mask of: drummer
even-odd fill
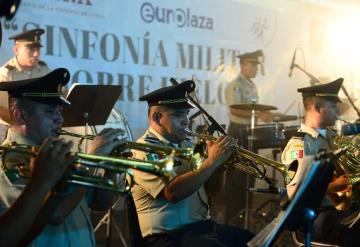
[[[218,220],[228,224],[241,223],[243,222],[234,221],[239,219],[238,213],[245,209],[246,187],[246,174],[238,170],[234,170],[223,174],[219,173],[214,174],[220,178],[220,183],[218,178],[209,181],[209,188],[219,188],[217,193],[210,191],[208,193],[212,202],[212,215]],[[241,104],[258,103],[259,100],[256,86],[252,80],[257,74],[259,65],[261,64],[260,59],[263,55],[262,49],[252,52],[239,55],[241,72],[226,88],[226,100],[228,106],[235,104]],[[235,109],[229,109],[230,124],[228,130],[229,135],[239,140],[241,145],[246,148],[248,147],[247,142],[247,128],[250,124],[251,115],[251,111]],[[253,177],[250,183],[251,188],[254,183]]]
[[[262,65],[261,61],[263,57],[263,50],[257,50],[257,51],[245,53],[237,57],[240,59],[240,73],[234,80],[230,82],[225,91],[226,102],[228,106],[236,104],[248,104],[253,103],[257,104],[259,100],[256,84],[252,80],[257,76],[259,65]],[[229,117],[230,123],[228,129],[228,134],[233,137],[239,140],[241,145],[245,148],[248,148],[247,128],[250,124],[251,118],[251,110],[246,110],[234,109],[229,107]],[[260,112],[258,112],[258,117],[259,116]]]

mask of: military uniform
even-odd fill
[[[74,208],[66,218],[63,224],[57,225],[47,225],[31,243],[30,246],[95,246],[95,240],[90,215],[89,203],[92,199],[90,193],[85,197]],[[26,98],[39,103],[51,105],[67,105],[71,104],[61,95],[61,87],[68,83],[70,76],[69,71],[60,67],[43,77],[18,81],[10,81],[0,83],[0,91],[7,91],[10,96],[14,98]],[[27,179],[19,178],[10,175],[8,167],[2,165],[0,171],[0,204],[5,206],[1,213],[13,204],[24,189],[28,182]],[[4,144],[8,144],[14,142],[25,145],[36,146],[34,142],[24,136],[20,133],[11,128]],[[73,191],[74,187],[68,186],[64,196]]]
[[[288,191],[288,195],[291,199],[305,177],[309,169],[309,163],[304,161],[305,157],[316,155],[320,150],[333,151],[335,150],[334,140],[337,134],[330,128],[319,129],[315,129],[304,124],[302,124],[297,135],[291,138],[287,144],[282,154],[282,163],[289,164],[294,160],[298,161],[297,171],[295,176],[287,186]],[[334,208],[329,198],[325,196],[322,202],[317,216],[314,222],[313,233],[314,240],[320,241],[324,241],[345,246],[358,246],[358,238],[360,231],[360,224],[358,223],[351,228],[340,223],[346,218],[354,213],[354,210],[339,211]],[[326,84],[297,89],[302,93],[303,97],[322,97],[328,100],[337,102],[340,101],[337,95],[342,83],[342,79]]]
[[[29,70],[24,70],[18,62],[15,56],[0,68],[0,82],[5,81],[14,81],[35,78],[44,76],[50,72],[48,67],[44,61],[40,61],[34,66]],[[8,39],[14,40],[15,44],[23,45],[30,48],[32,47],[36,48],[40,48],[42,46],[40,37],[45,31],[39,28],[36,28],[13,36]]]
[[[162,194],[167,185],[160,177],[142,172],[133,170],[133,186],[131,190],[134,200],[139,218],[140,227],[147,246],[192,246],[196,245],[203,246],[245,246],[245,243],[253,236],[250,232],[232,227],[215,223],[210,218],[207,196],[202,185],[190,195],[175,203],[168,202]],[[194,107],[188,102],[187,95],[194,90],[195,84],[191,81],[187,81],[178,85],[162,88],[141,97],[140,100],[147,101],[149,106],[164,106],[174,109],[186,109]],[[137,142],[157,144],[174,147],[192,147],[193,143],[189,140],[185,139],[180,143],[172,143],[154,129],[150,127]],[[170,178],[170,182],[180,175],[187,173],[192,172],[194,168],[188,161],[183,160],[181,161],[175,161],[173,177]],[[134,151],[134,157],[138,159],[155,160],[162,158],[157,154],[138,151]]]
[[[169,231],[180,228],[187,224],[210,219],[208,208],[207,197],[203,187],[185,199],[175,204],[168,202],[164,199],[158,197],[166,185],[164,180],[157,176],[139,171],[133,170],[133,186],[131,190],[137,210],[141,230],[144,237],[149,235],[161,233],[165,231]],[[150,127],[146,132],[137,142],[155,144],[173,147],[171,143]],[[187,162],[178,162],[174,168],[174,177],[187,172],[192,171],[191,165]],[[153,153],[145,153],[141,151],[134,151],[134,158],[145,160],[159,160],[158,155]],[[192,143],[186,139],[179,147],[192,147]]]
[[[225,97],[228,108],[229,123],[227,131],[228,135],[237,139],[242,147],[248,148],[248,141],[250,122],[251,118],[242,118],[231,113],[230,109],[230,105],[237,104],[242,104],[259,103],[259,98],[256,85],[251,79],[245,78],[241,73],[228,84],[225,90]],[[245,200],[247,187],[246,180],[246,173],[239,171],[234,171],[223,176],[219,175],[223,179],[222,186],[223,184],[222,192],[217,195],[212,195],[212,199],[214,210],[212,211],[220,213],[215,217],[224,222],[229,223],[233,223],[237,216],[239,211],[245,209]],[[249,63],[261,64],[260,58],[263,55],[261,50],[258,51],[246,53],[239,55],[240,63],[251,62]],[[253,187],[255,180],[253,177],[249,177],[249,182],[248,186]]]
[[[0,82],[7,81],[13,81],[42,77],[50,72],[50,70],[45,62],[41,61],[37,62],[39,63],[33,67],[29,70],[23,70],[18,63],[15,56],[6,63],[0,69]]]

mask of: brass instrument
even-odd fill
[[[245,149],[244,149],[237,145],[233,146],[234,150],[235,150],[228,162],[230,167],[233,167],[260,179],[264,179],[266,176],[266,170],[265,166],[269,166],[280,172],[283,176],[285,185],[289,184],[294,177],[296,173],[297,167],[297,162],[292,162],[289,166],[273,160],[264,157]],[[189,129],[184,129],[190,136],[194,136],[198,138],[199,142],[210,140],[214,141],[216,138],[212,136],[207,134],[199,133],[194,132]],[[202,155],[206,156],[206,153]]]
[[[161,156],[165,157],[171,155],[172,155],[177,158],[180,158],[188,160],[192,160],[193,158],[193,150],[190,148],[177,148],[166,146],[154,144],[142,143],[127,141],[122,142],[117,148],[117,155],[120,155],[121,151],[130,149],[137,150],[149,153],[155,153]],[[80,138],[79,144],[83,139],[93,140],[96,137],[93,135],[82,135],[69,132],[64,130],[60,130],[58,133],[61,135],[66,135],[78,138]]]
[[[79,157],[74,165],[70,175],[63,177],[67,183],[77,184],[96,188],[105,189],[115,192],[123,192],[127,191],[131,188],[128,186],[124,189],[114,183],[111,179],[101,178],[100,177],[88,174],[90,168],[99,168],[116,173],[131,172],[129,169],[134,169],[160,176],[167,181],[172,174],[174,162],[172,155],[170,155],[166,158],[158,161],[148,161],[108,156],[94,155],[83,153],[75,153]],[[24,168],[29,162],[32,157],[38,157],[38,152],[33,150],[32,147],[25,145],[12,144],[8,145],[0,146],[0,153],[2,157],[2,166],[6,174],[10,177],[16,179],[22,177],[29,178],[30,174]]]
[[[345,153],[339,157],[337,161],[336,160],[335,171],[339,174],[344,174],[348,177],[351,187],[351,191],[342,193],[338,193],[338,197],[337,200],[333,200],[334,206],[339,210],[344,210],[348,209],[351,205],[352,198],[358,201],[356,202],[360,204],[360,195],[359,191],[354,189],[360,185],[360,135],[355,135],[353,136],[337,136],[334,141],[335,146],[338,148],[342,148],[346,149]]]

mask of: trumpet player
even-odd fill
[[[334,151],[334,139],[336,134],[330,127],[334,125],[339,113],[337,105],[340,101],[338,94],[344,79],[340,78],[330,83],[297,89],[302,94],[304,107],[306,112],[305,119],[299,130],[298,134],[290,139],[282,154],[282,162],[289,165],[293,160],[297,159],[299,164],[295,178],[287,185],[288,196],[292,198],[305,175],[307,170],[302,161],[305,155],[314,155],[321,150]],[[337,192],[344,192],[349,190],[349,180],[344,174],[333,179],[328,185],[325,198],[323,199],[319,213],[314,223],[313,236],[314,240],[327,242],[344,246],[358,246],[360,230],[360,224],[358,223],[351,228],[342,224],[341,221],[352,213],[352,210],[340,211],[336,210],[329,199],[335,199]]]
[[[203,162],[198,170],[193,171],[190,163],[183,160],[176,163],[174,168],[175,172],[174,177],[166,184],[162,179],[156,176],[134,170],[132,192],[138,215],[141,231],[146,245],[151,246],[245,246],[247,241],[251,239],[253,235],[249,231],[218,224],[212,220],[209,214],[209,206],[204,188],[204,184],[219,166],[228,159],[232,152],[231,146],[235,143],[231,137],[220,137],[215,141],[208,144],[208,158]],[[188,116],[189,110],[194,107],[188,102],[187,95],[193,91],[195,87],[194,82],[188,81],[175,86],[161,88],[141,97],[139,101],[147,101],[149,107],[148,112],[149,128],[137,142],[158,144],[175,147],[193,147],[185,131],[189,123]],[[134,151],[134,157],[140,159],[155,160],[161,158],[157,154]]]
[[[61,94],[61,87],[68,83],[70,76],[66,69],[59,68],[42,77],[20,81],[4,82],[0,83],[0,90],[8,92],[9,112],[11,121],[8,135],[4,144],[15,143],[23,145],[40,146],[48,138],[56,138],[49,145],[49,162],[53,162],[57,158],[64,161],[64,153],[70,149],[69,143],[56,139],[63,120],[60,111],[61,107],[66,107],[69,103]],[[32,240],[30,245],[37,246],[95,246],[94,235],[89,215],[90,208],[98,210],[105,210],[112,205],[112,193],[96,190],[67,186],[65,189],[52,193],[38,214],[29,234],[21,241],[20,246]],[[3,204],[8,208],[12,206],[29,181],[23,178],[18,179],[10,176],[3,170],[5,164],[3,164],[0,179],[0,198]],[[88,153],[97,154],[109,154],[118,143],[116,136],[120,135],[120,130],[106,129],[96,137],[89,147]],[[25,164],[25,168],[29,165]]]

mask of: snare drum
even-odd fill
[[[283,123],[272,123],[268,124],[260,125],[254,127],[254,149],[268,148],[272,148],[283,147],[285,138],[283,133],[284,125]],[[251,135],[251,129],[249,129],[248,132],[249,134],[248,139]]]

